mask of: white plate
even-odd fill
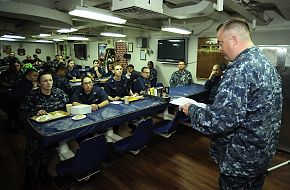
[[[74,120],[80,120],[86,118],[86,115],[76,115],[71,118]]]

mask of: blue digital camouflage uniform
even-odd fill
[[[65,77],[60,76],[56,74],[54,74],[53,77],[53,86],[56,88],[58,88],[62,90],[70,97],[72,96],[73,90],[72,86],[70,85],[69,80]]]
[[[281,125],[282,99],[282,92],[281,79],[275,68],[257,47],[252,47],[243,51],[233,62],[229,64],[213,104],[205,108],[201,108],[194,105],[189,105],[189,114],[194,129],[204,134],[212,135],[212,140],[210,150],[210,154],[217,163],[221,174],[229,176],[233,176],[251,178],[259,175],[265,172],[275,152],[278,143],[279,129]]]
[[[179,71],[175,71],[172,75],[169,82],[170,82],[170,87],[184,86],[192,84],[193,82],[191,73],[187,70],[181,71],[177,70]]]
[[[56,88],[52,88],[52,91],[50,95],[43,95],[40,91],[40,89],[32,92],[25,97],[21,104],[20,111],[20,115],[21,113],[23,119],[36,115],[39,110],[45,110],[46,112],[50,112],[58,110],[64,110],[66,104],[69,100],[67,95],[60,89]],[[52,156],[53,150],[51,147],[45,147],[41,142],[29,135],[27,137],[27,141],[25,149],[25,154],[24,163],[26,167],[31,167],[35,166],[39,162],[45,164],[48,162],[50,157]]]
[[[155,87],[157,82],[157,70],[153,68],[151,69],[150,70],[150,77],[149,78],[151,87]]]

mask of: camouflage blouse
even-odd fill
[[[178,70],[179,71],[175,71],[172,75],[169,82],[170,82],[170,87],[184,86],[192,84],[193,82],[191,73],[187,70],[182,71]]]
[[[58,110],[65,110],[65,106],[66,104],[69,100],[67,95],[60,89],[56,88],[52,88],[51,94],[49,95],[45,95],[41,93],[40,89],[33,91],[25,97],[21,104],[20,113],[23,119],[36,115],[39,110],[45,110],[46,112],[50,112]]]
[[[218,164],[220,172],[226,175],[235,176],[253,177],[260,173],[265,172],[274,154],[277,147],[279,133],[279,129],[281,125],[282,101],[282,92],[281,79],[276,69],[262,53],[257,47],[252,47],[243,51],[228,67],[225,73],[215,100],[212,105],[205,108],[201,108],[194,105],[189,105],[189,113],[191,120],[194,129],[204,134],[212,135],[212,139],[210,153],[213,158]]]

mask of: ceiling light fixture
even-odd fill
[[[90,39],[85,37],[79,36],[70,36],[66,38],[68,39],[66,40],[70,40],[83,41],[87,41]]]
[[[71,28],[69,29],[61,29],[56,31],[59,33],[69,33],[74,32],[79,30],[75,28]]]
[[[26,38],[22,36],[12,35],[4,35],[0,37],[6,38],[19,39],[24,39]]]
[[[15,39],[9,38],[0,37],[0,41],[17,41]]]
[[[173,26],[171,26],[171,20],[169,17],[168,22],[168,26],[164,26],[160,29],[163,31],[175,33],[186,35],[187,35],[191,34],[191,31],[184,28],[177,27]],[[184,24],[185,26],[185,23]]]
[[[109,22],[119,24],[125,24],[126,22],[126,20],[112,15],[109,11],[104,10],[96,8],[91,7],[77,6],[76,5],[75,9],[69,12],[70,15],[81,17],[90,19],[97,20],[105,22]]]
[[[46,40],[35,40],[35,42],[42,43],[52,43],[52,41]]]
[[[101,32],[100,35],[110,37],[126,37],[126,35],[120,33],[106,32]]]
[[[53,41],[60,42],[64,41],[65,40],[59,39],[52,39]]]
[[[192,34],[190,33],[192,32],[186,29],[176,27],[170,26],[165,26],[167,27],[162,27],[161,30],[163,31],[175,33],[186,35]]]
[[[50,34],[39,34],[40,37],[50,37],[52,35]]]

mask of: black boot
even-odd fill
[[[35,171],[33,167],[27,167],[25,170],[25,174],[24,189],[27,190],[37,190],[38,188],[37,180],[36,178]]]
[[[48,174],[47,169],[47,165],[45,164],[40,164],[38,170],[38,180],[42,183],[40,184],[47,185],[51,184],[50,176]]]

